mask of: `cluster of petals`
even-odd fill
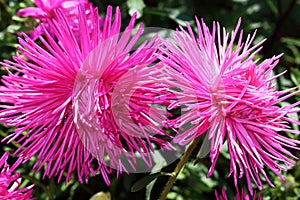
[[[8,75],[2,77],[3,85],[0,89],[1,106],[0,121],[7,125],[16,127],[13,133],[3,140],[8,142],[15,141],[22,146],[14,153],[21,156],[27,160],[37,155],[37,161],[33,167],[37,172],[44,168],[44,176],[52,177],[57,176],[59,182],[64,173],[67,173],[66,179],[67,183],[72,177],[72,172],[77,171],[78,181],[83,182],[82,176],[87,180],[90,174],[94,175],[100,172],[107,184],[111,184],[108,175],[115,168],[119,174],[123,171],[127,172],[127,167],[133,168],[137,151],[147,165],[151,166],[150,151],[154,149],[152,142],[164,148],[172,148],[156,135],[166,135],[154,121],[160,120],[158,107],[153,113],[153,120],[148,116],[149,104],[160,100],[156,98],[160,92],[159,86],[145,81],[143,89],[134,91],[128,105],[128,111],[131,121],[129,125],[115,118],[114,111],[124,116],[124,120],[129,120],[126,114],[122,114],[122,97],[127,94],[121,87],[117,95],[113,96],[113,92],[117,83],[131,69],[136,69],[136,79],[128,79],[123,84],[129,86],[144,79],[152,71],[144,67],[156,60],[155,54],[158,44],[156,38],[142,44],[134,51],[133,47],[143,31],[141,24],[136,33],[132,37],[136,15],[133,16],[123,34],[120,33],[121,25],[121,14],[118,7],[112,17],[112,7],[108,7],[104,23],[102,25],[97,9],[90,7],[88,11],[83,7],[79,5],[78,10],[78,37],[75,36],[64,12],[60,10],[54,10],[52,18],[47,21],[53,35],[49,33],[46,27],[42,23],[43,33],[37,42],[24,34],[20,41],[19,54],[14,57],[14,61],[5,61],[0,64],[7,70]],[[122,159],[128,162],[128,167],[123,164]],[[89,12],[89,21],[85,12]],[[123,123],[128,127],[122,127]]]
[[[16,173],[14,172],[15,170],[22,161],[22,159],[18,159],[11,167],[8,165],[7,160],[9,156],[9,152],[5,152],[1,158],[0,159],[0,199],[12,199],[10,200],[17,199],[15,200],[21,199],[26,200],[33,199],[32,196],[32,187],[34,186],[27,186],[29,187],[19,189],[19,185],[20,186],[22,182],[20,175],[20,173]]]
[[[79,24],[78,25],[79,12],[78,7],[81,6],[85,8],[85,13],[87,16],[87,20],[90,24],[92,21],[88,19],[90,15],[89,8],[93,5],[86,0],[52,0],[54,1],[46,0],[34,0],[35,7],[28,7],[20,10],[16,13],[21,17],[28,17],[36,19],[40,21],[38,26],[34,28],[34,30],[31,34],[31,38],[35,40],[43,33],[43,27],[39,24],[45,24],[42,26],[46,26],[49,32],[51,33],[51,29],[49,26],[47,21],[55,16],[55,12],[59,10],[64,13],[64,15],[70,27],[75,33],[78,32]],[[101,23],[103,23],[103,19],[100,19]]]
[[[88,0],[56,0],[52,1],[46,0],[34,0],[34,3],[36,7],[29,7],[22,9],[18,10],[18,15],[22,17],[30,17],[42,20],[45,20],[52,17],[54,14],[54,10],[60,9],[60,8],[65,12],[63,13],[67,13],[67,16],[77,13],[77,9],[78,5],[83,5],[88,4]]]
[[[293,88],[283,91],[276,91],[274,80],[280,75],[273,75],[272,71],[278,62],[280,55],[261,61],[255,58],[261,47],[262,41],[251,47],[256,34],[246,36],[244,43],[243,32],[238,30],[242,20],[239,20],[237,26],[231,33],[227,33],[224,27],[223,30],[218,23],[214,23],[211,32],[204,22],[196,19],[198,37],[194,35],[192,28],[187,24],[187,31],[180,27],[169,39],[164,41],[164,46],[161,50],[164,55],[161,59],[165,64],[164,70],[166,83],[170,85],[170,91],[176,96],[168,109],[181,108],[181,115],[175,119],[170,121],[170,124],[177,133],[173,141],[184,146],[196,138],[206,133],[208,134],[208,140],[203,141],[210,144],[210,157],[212,164],[207,176],[212,174],[220,152],[226,141],[230,157],[230,167],[229,176],[233,174],[235,186],[238,187],[238,179],[245,177],[250,192],[252,195],[252,180],[259,189],[263,188],[262,179],[273,185],[269,179],[265,170],[269,169],[283,180],[284,178],[280,172],[295,164],[296,157],[291,154],[288,149],[293,148],[298,149],[299,141],[285,137],[281,132],[288,132],[298,134],[299,130],[293,130],[288,123],[300,124],[300,122],[286,116],[299,111],[296,107],[300,102],[279,107],[280,102],[300,92],[292,92],[297,88]]]
[[[255,190],[253,194],[254,195],[250,195],[246,193],[245,193],[244,189],[242,189],[241,192],[237,192],[236,196],[236,200],[261,200],[263,199],[263,195],[260,193],[257,197],[256,192]],[[217,190],[215,190],[215,194],[216,200],[228,200],[228,198],[226,192],[224,188],[222,188],[222,190],[221,194],[218,194]]]

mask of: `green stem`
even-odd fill
[[[52,176],[50,179],[49,193],[50,195],[49,196],[49,200],[53,200],[54,198],[54,179]]]
[[[163,17],[168,17],[169,15],[169,13],[162,10],[147,8],[146,10],[145,8],[143,12],[147,14],[155,15]]]
[[[43,189],[41,190],[45,190],[43,191],[46,192],[49,197],[51,195],[48,189],[44,184],[40,182],[41,181],[37,179],[33,176],[27,175],[22,175],[23,178],[28,180],[34,184],[34,185],[39,187]]]
[[[170,177],[159,199],[160,200],[164,200],[167,198],[167,194],[168,194],[173,185],[176,180],[177,177],[184,168],[184,167],[190,156],[193,151],[197,145],[199,138],[196,138],[191,142],[189,146],[185,152],[182,156],[179,162],[173,172],[172,171],[173,176]]]

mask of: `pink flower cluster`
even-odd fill
[[[47,21],[48,19],[53,17],[55,10],[60,9],[64,12],[67,17],[68,20],[72,19],[76,19],[76,13],[78,16],[78,8],[77,10],[78,5],[85,5],[89,4],[87,0],[55,0],[51,1],[45,0],[34,0],[34,5],[35,3],[36,7],[30,7],[22,9],[18,11],[18,15],[22,17],[30,17],[35,18],[41,20]]]
[[[21,184],[21,180],[20,173],[14,173],[14,170],[21,164],[22,160],[22,159],[19,158],[14,164],[14,165],[10,167],[7,162],[7,160],[9,156],[9,152],[6,152],[0,159],[0,199],[14,200],[15,198],[16,200],[21,199],[26,200],[33,199],[32,194],[32,187],[34,186],[29,186],[25,188],[19,189],[18,189]]]
[[[241,20],[239,20],[236,29],[229,33],[216,22],[210,30],[203,21],[196,19],[197,31],[196,36],[188,23],[187,30],[181,27],[168,39],[155,37],[140,44],[138,41],[143,32],[142,24],[134,31],[136,15],[134,15],[125,30],[121,32],[121,12],[117,7],[114,16],[112,7],[107,8],[106,18],[102,19],[99,15],[98,10],[86,1],[33,1],[37,7],[26,8],[18,12],[19,16],[37,18],[41,21],[32,38],[25,34],[19,39],[19,52],[12,61],[6,60],[0,63],[7,70],[7,75],[2,77],[3,86],[0,87],[1,108],[0,119],[5,125],[16,127],[13,133],[1,141],[10,143],[14,141],[22,146],[14,153],[27,161],[33,157],[38,158],[33,168],[36,172],[45,167],[44,177],[57,177],[60,182],[66,172],[66,182],[70,181],[73,172],[77,173],[80,182],[87,181],[89,176],[101,173],[106,183],[110,184],[109,174],[115,169],[118,173],[134,171],[138,155],[151,169],[152,163],[151,153],[158,149],[172,151],[174,143],[184,146],[203,134],[208,134],[208,141],[211,145],[210,153],[211,165],[208,176],[212,175],[223,145],[227,140],[227,147],[230,157],[230,173],[239,192],[238,179],[245,177],[250,194],[253,195],[252,182],[259,190],[263,189],[262,177],[269,185],[273,186],[266,173],[266,167],[282,179],[281,170],[294,165],[297,158],[290,153],[288,148],[298,149],[299,141],[285,137],[281,132],[300,133],[290,127],[289,122],[300,125],[299,121],[290,118],[286,115],[298,112],[298,103],[279,107],[279,103],[300,92],[293,88],[283,91],[276,91],[274,81],[280,75],[273,75],[272,71],[278,62],[280,55],[261,61],[255,58],[261,48],[263,41],[252,46],[256,34],[247,36],[244,43],[243,32],[239,30]],[[181,109],[181,115],[172,117],[172,109]],[[249,199],[243,190],[239,199]],[[224,190],[221,196],[216,195],[218,199],[227,199]],[[6,173],[10,175],[20,161]],[[28,194],[28,189],[14,192]],[[171,135],[167,129],[175,131],[176,135]],[[2,172],[0,179],[7,177]],[[2,158],[6,160],[8,153]],[[13,176],[12,181],[18,180]]]
[[[243,189],[242,188],[241,192],[237,192],[236,196],[236,200],[262,200],[263,197],[262,194],[256,195],[256,192],[254,192],[253,196],[250,196],[248,193],[247,195]],[[221,194],[218,194],[217,190],[215,190],[215,192],[216,200],[228,200],[228,196],[227,198],[226,192],[224,188],[222,188],[222,190]]]
[[[43,34],[43,26],[47,28],[49,33],[52,34],[51,26],[47,23],[56,15],[55,12],[61,12],[65,16],[65,20],[67,20],[69,27],[74,33],[74,34],[79,33],[79,23],[78,25],[79,20],[80,12],[84,12],[87,18],[87,23],[93,23],[89,18],[91,13],[89,11],[91,6],[93,5],[86,0],[55,0],[51,1],[47,0],[34,0],[35,7],[30,7],[21,9],[16,13],[21,17],[29,17],[40,21],[38,26],[34,28],[31,34],[31,38],[34,40],[38,39],[39,36]],[[103,19],[99,18],[99,25],[103,25]],[[79,10],[78,7],[83,7],[82,11]]]

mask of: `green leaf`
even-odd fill
[[[151,174],[147,176],[142,178],[135,183],[131,188],[131,192],[136,192],[142,189],[150,183],[160,176],[172,176],[172,174],[170,173],[159,172],[157,173]]]
[[[145,7],[144,1],[142,0],[127,0],[127,5],[129,9],[129,14],[132,16],[136,11],[137,15],[137,18],[140,18],[143,14],[143,10]]]
[[[146,187],[146,192],[145,196],[146,194],[146,199],[144,200],[150,200],[151,198],[151,193],[155,183],[157,179],[154,179],[153,181],[149,183]]]
[[[192,25],[194,24],[194,22],[193,18],[189,17],[185,15],[181,14],[180,10],[176,9],[169,9],[171,10],[167,10],[169,14],[169,18],[173,20],[177,23],[182,26],[186,26],[187,21],[190,25]]]
[[[283,43],[290,44],[294,45],[299,47],[300,45],[300,41],[297,39],[289,37],[284,37],[286,38],[282,38],[281,40]]]
[[[300,120],[299,119],[298,113],[290,113],[286,115],[291,119],[295,120],[296,121]],[[297,124],[293,123],[292,124],[292,128],[295,130],[299,130],[299,128]],[[285,101],[280,103],[282,104],[280,105],[285,106],[289,106],[290,104],[290,103]],[[292,135],[288,135],[294,139],[295,139],[299,136],[295,134],[290,134]]]
[[[300,86],[300,70],[297,68],[291,68],[291,79],[296,85]]]
[[[277,16],[279,15],[278,12],[277,6],[276,6],[274,1],[272,0],[268,0],[267,3],[274,14]]]
[[[7,28],[7,32],[12,33],[16,33],[19,29],[20,31],[21,26],[19,25],[9,25]]]
[[[156,172],[161,170],[162,169],[165,164],[166,166],[166,161],[164,157],[163,157],[159,151],[156,151],[153,156],[154,163],[155,163],[151,171],[151,173],[156,174]],[[147,185],[146,190],[146,200],[150,200],[151,196],[151,193],[152,189],[154,186],[156,179],[155,179]],[[162,172],[158,172],[160,173]]]

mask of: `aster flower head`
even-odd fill
[[[79,32],[78,28],[79,28],[78,20],[79,16],[79,11],[78,7],[85,7],[85,13],[87,16],[87,21],[90,22],[92,21],[89,18],[90,15],[89,8],[93,5],[86,0],[52,0],[54,1],[46,0],[35,0],[34,3],[37,7],[30,7],[21,9],[16,13],[21,17],[28,17],[40,20],[37,27],[36,26],[31,34],[31,39],[36,40],[43,33],[43,29],[40,23],[45,24],[42,26],[46,26],[48,30],[47,31],[52,34],[52,31],[47,21],[54,17],[56,11],[59,10],[64,13],[64,15],[70,27],[73,31],[77,38]],[[101,17],[100,19],[101,23],[103,23]]]
[[[117,32],[108,37],[104,35],[97,47],[88,55],[77,74],[73,92],[73,110],[76,128],[80,137],[85,145],[96,158],[101,162],[115,169],[126,171],[135,171],[144,172],[144,170],[149,171],[152,165],[152,161],[151,152],[155,152],[154,147],[151,143],[152,141],[164,149],[173,149],[171,145],[163,140],[155,136],[170,136],[162,129],[167,119],[167,115],[163,109],[150,106],[150,104],[160,104],[165,101],[159,97],[165,90],[159,82],[149,81],[147,77],[152,76],[158,77],[160,73],[154,70],[158,66],[152,63],[158,58],[155,55],[159,44],[156,35],[151,41],[142,43],[128,58],[129,49],[131,50],[143,31],[142,26],[140,26],[130,42],[126,43],[132,33],[133,23],[132,20],[126,30],[121,35]],[[136,158],[138,153],[144,163],[142,165],[146,163],[149,168],[143,166],[139,168]],[[112,31],[118,30],[120,25],[112,24]],[[114,17],[119,19],[120,15]],[[106,153],[109,159],[105,158]]]
[[[77,9],[78,5],[83,5],[88,4],[88,0],[51,0],[53,1],[47,0],[34,0],[34,5],[35,3],[36,7],[30,7],[22,9],[21,9],[16,13],[21,17],[30,17],[42,20],[45,20],[52,17],[54,14],[54,10],[61,8],[66,14],[67,12],[67,16],[77,13]]]
[[[286,148],[296,148],[300,142],[283,136],[281,132],[299,133],[299,131],[290,129],[288,122],[299,124],[299,121],[288,118],[287,114],[300,111],[294,107],[300,103],[279,107],[277,104],[299,92],[288,94],[296,88],[283,91],[276,91],[273,80],[281,75],[272,76],[272,70],[276,65],[280,56],[275,56],[262,62],[254,59],[261,48],[262,41],[252,47],[255,38],[255,34],[247,36],[243,43],[243,31],[238,32],[241,20],[239,20],[236,28],[230,33],[220,27],[219,23],[214,22],[211,32],[202,19],[201,23],[196,19],[198,36],[194,35],[192,28],[187,23],[187,32],[181,26],[171,38],[164,42],[165,48],[161,50],[165,55],[162,59],[166,66],[165,73],[171,88],[180,88],[172,92],[177,95],[168,108],[182,107],[183,114],[170,122],[178,134],[173,140],[177,143],[184,145],[206,133],[210,143],[210,157],[212,164],[207,176],[212,174],[220,152],[226,140],[230,158],[230,170],[229,177],[232,173],[236,187],[238,178],[246,177],[249,191],[252,195],[252,180],[259,189],[263,188],[262,178],[272,185],[265,172],[266,167],[283,179],[280,170],[287,170],[286,166],[291,166],[296,163],[290,158],[296,158]]]
[[[79,38],[75,37],[64,12],[58,10],[54,12],[54,17],[47,21],[53,32],[54,38],[43,25],[44,33],[39,39],[42,45],[38,44],[24,34],[24,39],[20,39],[19,55],[14,58],[14,62],[6,61],[2,63],[9,74],[2,79],[4,86],[0,90],[2,105],[0,120],[8,126],[16,126],[15,131],[4,140],[10,142],[14,140],[22,146],[14,153],[22,156],[27,160],[37,154],[37,162],[33,168],[38,171],[45,167],[44,175],[49,177],[58,176],[58,182],[62,177],[63,173],[67,172],[66,183],[70,180],[73,171],[77,171],[78,178],[81,183],[83,177],[87,180],[89,174],[101,173],[107,184],[111,183],[107,176],[114,167],[120,173],[127,170],[120,158],[123,154],[129,163],[135,163],[134,153],[140,152],[146,162],[148,158],[148,146],[152,141],[159,145],[163,142],[152,135],[146,135],[147,131],[155,130],[154,124],[143,130],[140,121],[146,117],[138,117],[133,125],[137,130],[130,129],[127,131],[118,127],[113,111],[113,106],[118,106],[119,101],[115,101],[116,105],[112,105],[114,89],[120,79],[132,68],[136,69],[140,66],[146,66],[154,60],[153,56],[157,45],[155,39],[142,45],[130,54],[132,48],[142,32],[141,25],[135,35],[131,37],[136,16],[133,16],[124,33],[120,35],[121,15],[118,7],[112,23],[112,7],[108,7],[103,29],[100,20],[97,9],[89,8],[90,18],[87,22],[86,11],[83,7],[79,7]],[[135,91],[128,112],[135,116],[143,116],[149,106],[138,105],[137,102],[148,101],[143,95],[152,96],[153,101],[155,94],[149,94],[156,90],[151,88],[144,91]],[[137,131],[145,133],[142,139],[137,133]],[[121,91],[114,93],[120,100]]]
[[[11,167],[8,165],[7,160],[9,156],[9,152],[7,152],[3,154],[3,155],[0,159],[0,199],[22,199],[26,200],[33,199],[32,196],[32,187],[34,186],[30,186],[25,188],[18,189],[22,182],[22,178],[20,177],[20,173],[14,173],[14,171],[22,161],[22,159],[18,159]]]

